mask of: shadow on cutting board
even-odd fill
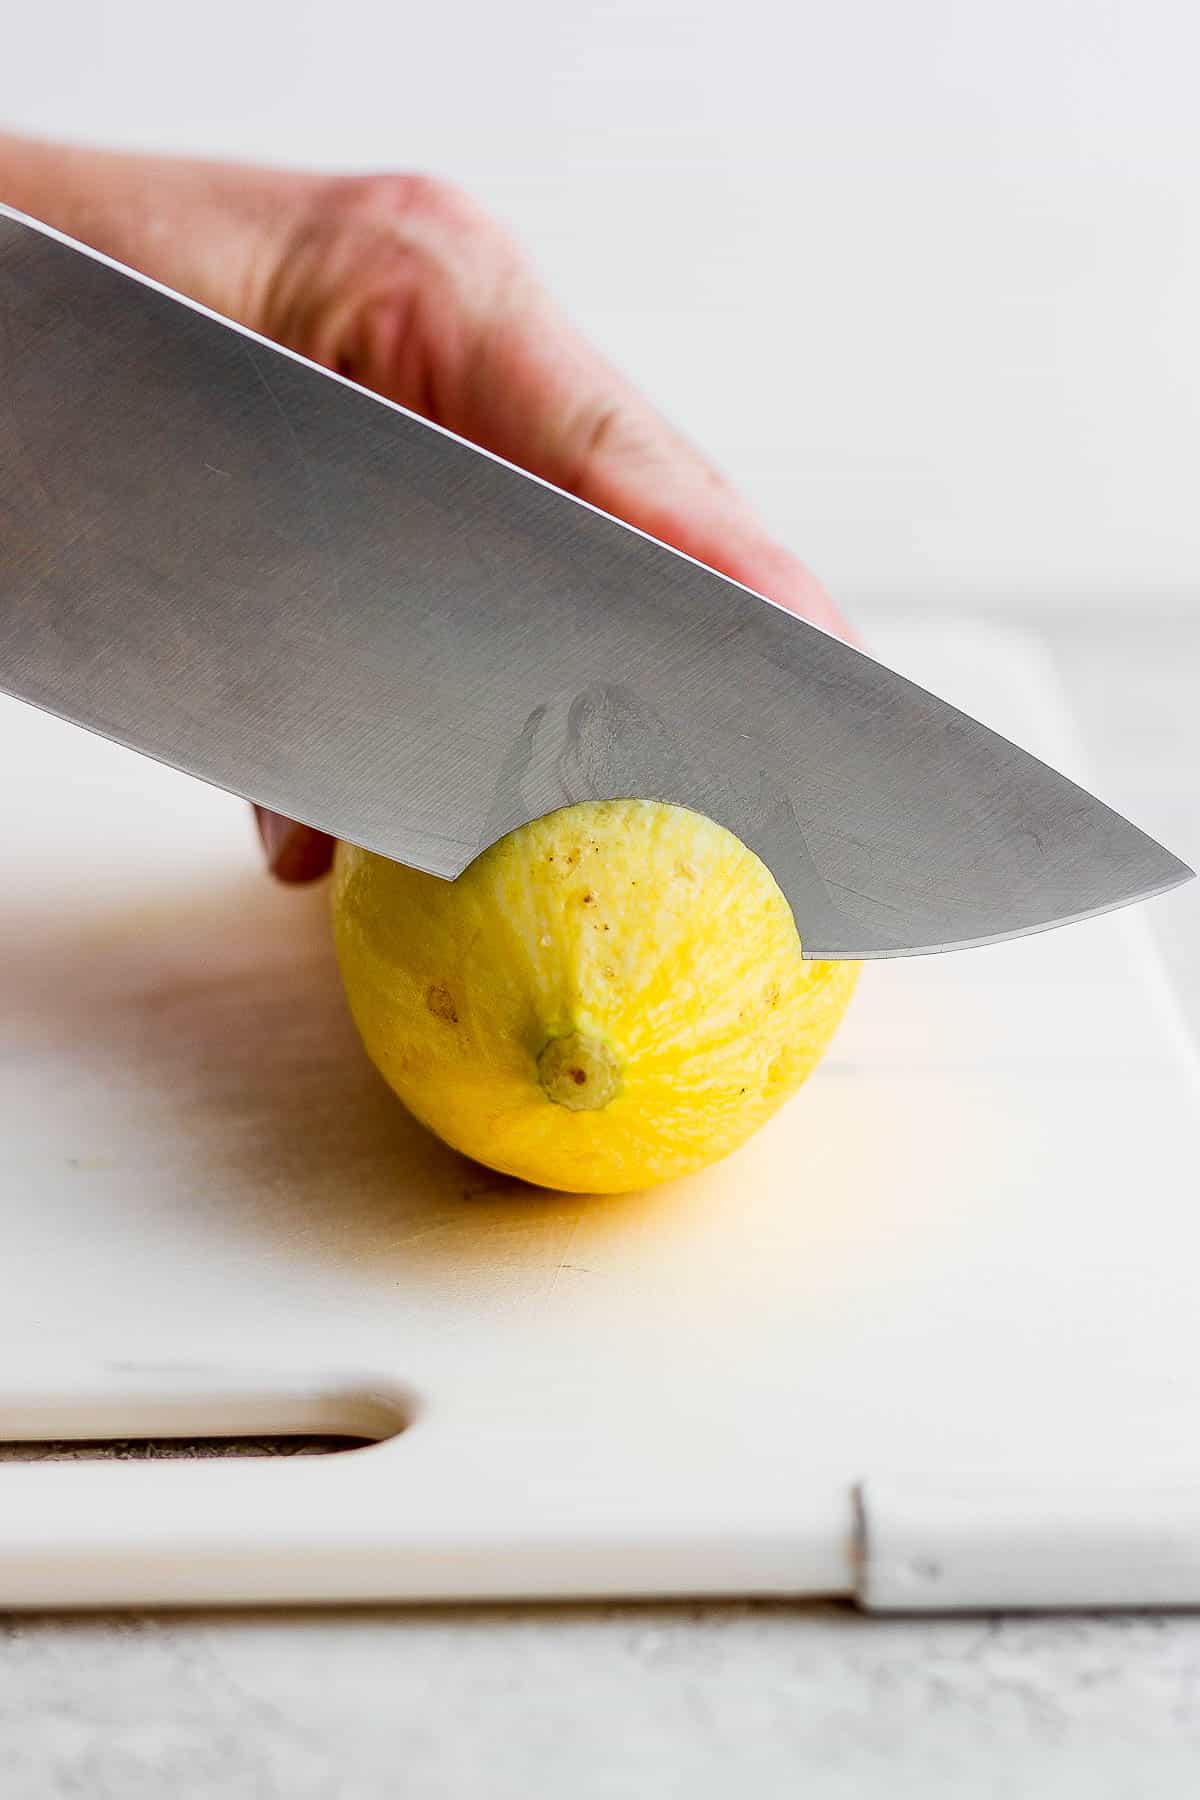
[[[249,870],[206,886],[162,887],[154,898],[78,924],[66,915],[0,914],[0,954],[8,971],[0,1004],[0,1072],[6,1043],[26,1093],[54,1092],[61,1142],[43,1153],[71,1171],[59,1233],[89,1204],[126,1216],[126,1241],[157,1220],[179,1244],[178,1254],[256,1256],[346,1279],[361,1292],[462,1289],[506,1311],[532,1301],[572,1304],[575,1279],[606,1274],[649,1287],[711,1281],[718,1260],[754,1255],[758,1283],[780,1283],[789,1304],[826,1305],[833,1265],[846,1272],[873,1243],[856,1276],[869,1284],[896,1266],[882,1183],[889,1131],[914,1130],[897,1098],[894,1120],[865,1135],[854,1069],[828,1071],[749,1146],[716,1168],[647,1195],[584,1197],[544,1192],[482,1168],[442,1146],[409,1116],[368,1063],[347,1012],[333,956],[326,885],[290,891]],[[105,1255],[121,1255],[119,1230]]]

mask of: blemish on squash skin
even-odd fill
[[[435,1017],[450,1025],[455,1025],[459,1022],[457,1010],[453,998],[447,985],[441,981],[430,984],[426,992],[425,1001],[428,1011]]]

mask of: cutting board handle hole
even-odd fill
[[[264,1434],[260,1436],[149,1438],[56,1439],[19,1441],[0,1440],[0,1462],[67,1461],[101,1459],[142,1460],[330,1455],[367,1447],[379,1440],[326,1434]]]
[[[413,1395],[391,1379],[299,1380],[290,1374],[241,1376],[186,1365],[153,1367],[131,1364],[106,1364],[103,1381],[65,1378],[51,1390],[0,1401],[0,1462],[107,1456],[130,1459],[336,1454],[362,1449],[396,1437],[412,1423],[418,1410]]]

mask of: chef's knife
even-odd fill
[[[822,630],[613,518],[23,216],[0,207],[0,688],[298,820],[448,878],[513,826],[579,799],[641,796],[689,805],[728,826],[769,865],[789,900],[807,957],[879,957],[959,948],[1047,928],[1163,891],[1192,872],[1133,825],[1003,738]]]

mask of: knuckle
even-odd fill
[[[579,432],[580,441],[579,452],[581,461],[588,463],[627,451],[631,446],[631,435],[625,410],[619,405],[602,403],[583,418]]]
[[[464,189],[438,176],[420,172],[398,172],[337,178],[337,204],[344,217],[356,224],[393,227],[402,222],[463,234],[487,234],[497,229],[487,213]]]
[[[419,171],[330,176],[319,185],[274,291],[275,336],[369,387],[381,388],[419,410],[439,417],[450,403],[447,397],[523,278],[524,264],[519,251],[488,213],[455,183]]]
[[[669,445],[665,440],[663,428],[650,412],[625,396],[598,398],[578,415],[574,435],[579,461],[586,467],[615,462],[628,466],[641,465],[649,467],[662,464],[668,459]]]

